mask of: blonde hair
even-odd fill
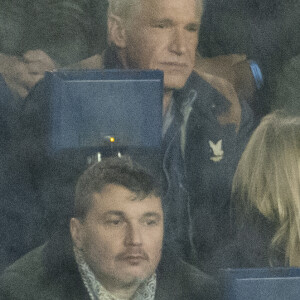
[[[237,212],[237,216],[241,218],[250,216],[255,211],[257,211],[270,221],[276,225],[274,237],[273,235],[270,246],[270,265],[276,253],[284,252],[286,263],[292,266],[300,266],[300,117],[289,115],[283,111],[277,111],[265,117],[254,132],[241,158],[233,180],[232,196]]]

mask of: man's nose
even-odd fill
[[[125,245],[133,245],[135,246],[142,245],[142,235],[140,227],[139,228],[138,224],[129,224],[126,227]]]
[[[170,44],[170,51],[175,53],[178,55],[183,55],[186,50],[186,39],[184,29],[178,28],[174,28],[173,35],[172,33],[172,38]]]

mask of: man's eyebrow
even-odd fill
[[[153,18],[150,20],[150,24],[154,25],[157,24],[171,25],[175,24],[174,20],[173,20],[169,18]],[[189,23],[185,25],[188,26],[195,26],[200,27],[201,22],[197,20],[195,20],[190,22]]]
[[[174,24],[174,21],[172,19],[166,18],[154,18],[150,20],[150,23],[153,24],[161,23],[165,25],[170,25]]]
[[[124,216],[124,213],[121,211],[115,210],[111,210],[106,212],[103,214],[103,217],[114,215],[115,216]]]
[[[199,20],[199,22],[197,21],[191,21],[193,22],[189,22],[186,26],[195,26],[200,27],[201,23]]]
[[[146,218],[150,217],[154,217],[160,219],[161,219],[162,216],[160,216],[162,215],[156,212],[148,212],[142,215],[144,216],[142,216],[143,218],[146,217]]]

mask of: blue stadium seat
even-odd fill
[[[229,300],[295,300],[300,300],[300,268],[253,268],[251,269],[222,269],[219,274],[224,293],[224,299]]]
[[[111,136],[115,146],[122,147],[147,150],[160,149],[161,139],[163,82],[163,75],[161,71],[107,70],[61,71],[47,73],[45,79],[46,96],[50,97],[49,149],[50,154],[66,150],[79,150],[92,149],[96,150],[112,144],[109,143]]]

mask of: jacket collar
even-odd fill
[[[53,281],[57,280],[61,283],[63,280],[64,288],[68,291],[68,295],[70,299],[74,299],[89,300],[89,296],[83,283],[76,263],[73,250],[73,246],[70,234],[68,230],[64,229],[59,233],[55,234],[47,243],[44,249],[43,254],[43,261],[45,268],[49,281]]]
[[[81,278],[75,258],[72,241],[69,230],[65,229],[53,236],[45,246],[43,253],[43,261],[48,278],[49,281],[56,281],[63,282],[64,287],[68,292],[69,299],[91,300]],[[156,300],[161,299],[168,299],[168,292],[173,289],[174,291],[173,283],[171,278],[179,271],[177,269],[180,264],[173,252],[165,248],[164,247],[161,261],[157,269],[157,286],[155,298]],[[179,293],[181,289],[175,288]]]
[[[114,46],[110,46],[104,51],[102,55],[103,59],[103,64],[105,69],[123,69],[124,67],[119,57],[115,47]]]

